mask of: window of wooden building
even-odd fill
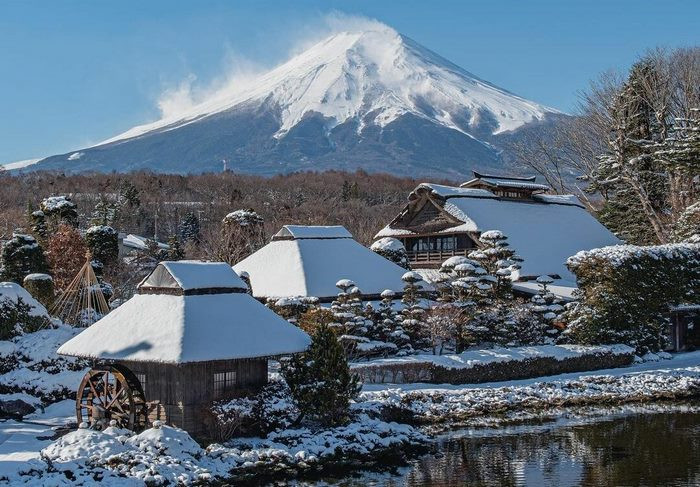
[[[146,387],[147,377],[145,373],[140,373],[136,372],[135,375],[141,386],[144,393],[145,393],[146,389]]]
[[[214,373],[214,391],[218,394],[230,389],[234,388],[236,385],[236,371],[227,371],[225,372]]]
[[[447,236],[432,236],[407,238],[405,242],[406,249],[410,251],[428,252],[431,251],[444,251],[473,248],[473,244],[470,238],[465,235],[449,235]]]

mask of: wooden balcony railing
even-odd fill
[[[467,256],[473,249],[455,249],[453,250],[444,250],[422,251],[407,251],[407,253],[409,260],[412,265],[418,265],[422,264],[425,265],[438,266],[448,258],[454,256]]]

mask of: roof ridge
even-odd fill
[[[477,171],[473,170],[473,174],[475,178],[482,179],[486,178],[487,179],[511,180],[520,181],[524,181],[535,182],[537,175],[527,176],[514,176],[496,175],[484,174]]]

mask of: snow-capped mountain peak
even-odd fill
[[[358,120],[358,133],[369,124],[383,127],[405,114],[410,113],[469,135],[476,129],[486,128],[492,134],[513,130],[527,123],[543,119],[545,114],[557,111],[519,97],[482,80],[388,27],[369,30],[339,32],[321,41],[284,63],[242,86],[234,86],[193,107],[186,112],[134,128],[103,143],[108,143],[140,135],[159,128],[174,128],[201,118],[245,104],[271,102],[279,108],[280,126],[274,138],[282,137],[308,114],[314,112],[325,116],[328,130],[351,119]]]
[[[472,169],[513,171],[501,167],[514,161],[508,144],[552,128],[564,115],[490,84],[386,26],[373,22],[360,28],[340,31],[314,44],[273,69],[250,76],[235,76],[211,90],[178,89],[165,93],[159,104],[164,115],[161,120],[134,128],[100,144],[48,157],[22,170],[103,171],[146,170],[183,173],[223,170],[269,175],[298,171],[339,169],[377,171],[412,176],[467,177]]]

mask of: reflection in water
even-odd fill
[[[595,421],[523,425],[509,428],[483,428],[453,433],[441,443],[437,455],[429,455],[416,460],[398,476],[369,474],[362,477],[327,483],[345,486],[459,486],[463,485],[486,486],[631,486],[647,485],[682,486],[700,486],[700,415],[696,412],[669,412],[626,415]]]

